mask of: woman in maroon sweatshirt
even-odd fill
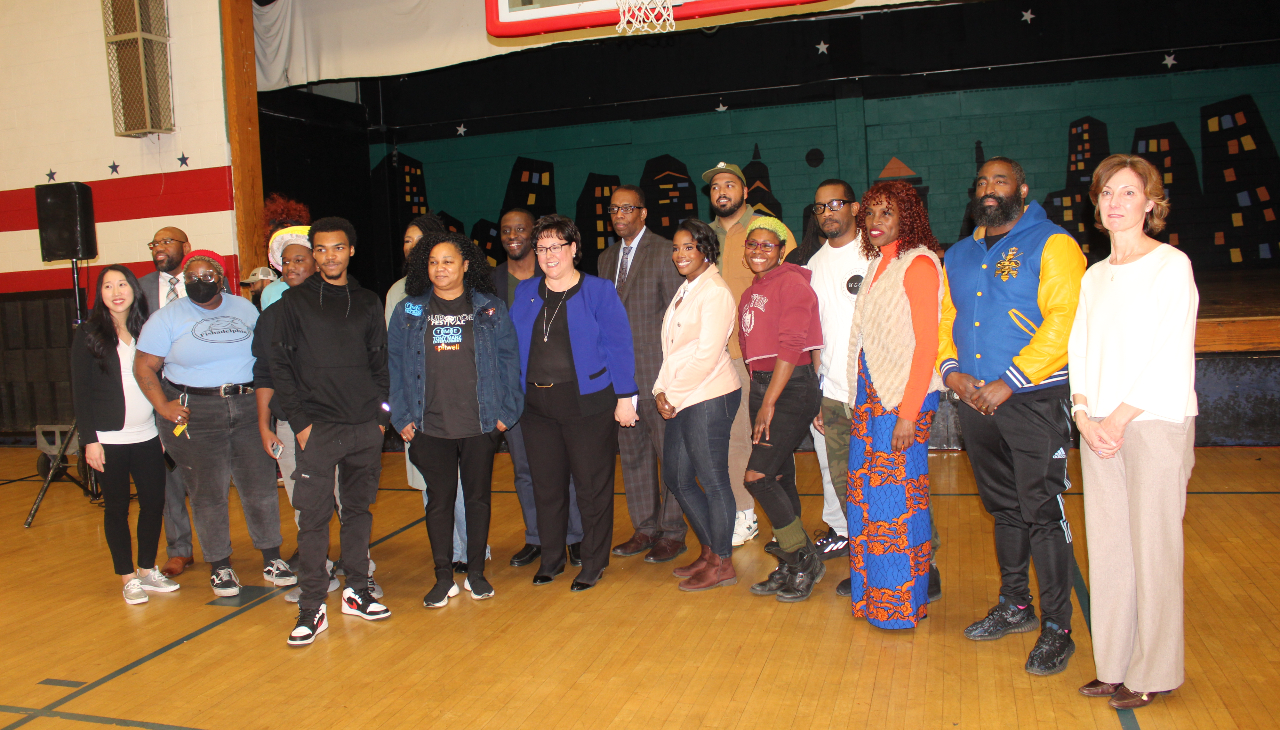
[[[755,276],[753,283],[745,290],[739,304],[739,340],[751,378],[749,412],[753,426],[753,446],[744,477],[745,487],[760,503],[773,526],[775,540],[765,548],[779,559],[779,565],[765,580],[750,587],[756,595],[775,595],[780,602],[805,601],[824,574],[823,564],[800,519],[801,508],[794,479],[782,479],[779,472],[806,434],[820,407],[821,395],[816,371],[822,340],[817,296],[809,284],[810,270],[780,261],[788,230],[774,217],[756,217],[749,224],[744,252],[745,263]]]

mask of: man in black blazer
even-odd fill
[[[139,283],[151,313],[187,295],[180,268],[185,257],[192,249],[186,232],[174,227],[165,227],[156,232],[148,245],[156,270],[139,278]],[[168,560],[162,568],[164,574],[171,577],[181,574],[193,561],[192,529],[186,501],[186,489],[179,469],[167,472],[164,520]],[[157,413],[157,425],[162,429],[164,425]]]
[[[620,185],[613,191],[609,210],[614,230],[621,240],[601,253],[598,264],[599,276],[613,281],[629,318],[636,363],[636,380],[639,390],[637,427],[620,429],[619,444],[628,509],[636,533],[629,540],[613,548],[613,555],[632,556],[647,550],[646,562],[668,562],[687,550],[685,542],[687,526],[676,498],[660,478],[659,460],[662,456],[665,422],[658,411],[652,389],[662,363],[661,328],[666,308],[683,282],[672,261],[672,242],[646,229],[647,210],[643,191],[634,185]]]

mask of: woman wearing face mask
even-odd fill
[[[187,255],[182,268],[187,297],[161,309],[147,321],[139,337],[134,372],[139,386],[156,411],[169,423],[160,425],[162,442],[183,473],[204,558],[211,564],[211,585],[216,596],[239,595],[240,582],[232,566],[228,504],[229,481],[234,479],[250,536],[262,554],[264,579],[277,586],[294,585],[298,580],[280,555],[281,536],[274,462],[261,446],[253,384],[252,338],[259,313],[247,299],[221,292],[226,270],[221,255],[200,249]]]
[[[749,223],[744,251],[745,261],[755,277],[738,304],[739,340],[751,379],[749,406],[752,426],[752,446],[743,485],[758,500],[773,526],[774,539],[765,549],[778,559],[778,567],[763,581],[750,587],[755,595],[773,595],[781,602],[805,601],[826,572],[819,553],[801,522],[801,509],[795,481],[784,474],[784,467],[806,434],[822,403],[816,371],[823,342],[817,296],[809,284],[811,271],[781,260],[788,231],[775,217],[756,217]]]
[[[853,614],[882,629],[913,628],[926,614],[932,531],[928,485],[928,444],[930,427],[943,384],[934,367],[937,356],[942,283],[940,247],[930,229],[925,209],[915,190],[902,180],[875,184],[863,197],[856,220],[869,269],[855,305],[850,344],[850,382],[855,382],[849,462],[848,516]]]
[[[741,385],[731,363],[727,343],[734,330],[735,305],[732,293],[715,266],[719,245],[714,231],[702,221],[690,218],[679,224],[673,239],[672,262],[686,280],[668,306],[662,324],[663,361],[653,389],[659,413],[667,420],[662,464],[665,482],[676,496],[702,547],[700,556],[690,565],[673,570],[682,591],[699,591],[738,582],[731,559],[736,505],[727,468],[730,430],[741,401]]]
[[[493,457],[505,431],[521,417],[524,399],[520,384],[517,338],[504,302],[494,295],[485,255],[466,237],[448,232],[439,242],[418,244],[407,261],[406,294],[393,315],[388,336],[392,423],[409,447],[409,456],[427,481],[426,522],[435,568],[435,585],[424,599],[424,607],[440,608],[460,592],[452,577],[454,510],[459,473],[466,502],[468,575],[463,585],[476,601],[493,597],[495,591],[484,575],[486,545],[489,529]]]
[[[152,408],[133,377],[136,340],[148,315],[148,304],[133,273],[125,266],[111,265],[102,269],[97,284],[98,300],[86,321],[76,330],[71,348],[74,408],[84,461],[97,472],[103,495],[104,532],[117,574],[122,578],[124,601],[130,605],[148,602],[147,592],[169,592],[179,589],[178,584],[165,577],[155,565],[165,501],[165,465]],[[138,569],[134,568],[128,519],[131,475],[138,491],[139,513],[137,525]]]

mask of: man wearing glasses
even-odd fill
[[[628,509],[635,532],[629,540],[612,548],[613,555],[630,556],[647,551],[645,562],[668,562],[687,550],[685,539],[687,528],[683,513],[673,493],[660,480],[659,461],[663,452],[665,421],[658,412],[653,387],[662,363],[661,330],[666,309],[684,280],[671,261],[672,242],[646,229],[645,193],[633,184],[615,187],[609,208],[612,225],[621,240],[601,253],[598,263],[599,277],[613,281],[628,316],[635,356],[635,378],[639,391],[637,427],[620,429],[619,446]]]
[[[702,178],[709,186],[712,210],[716,218],[710,225],[717,235],[720,246],[719,268],[721,276],[731,289],[735,302],[740,300],[744,291],[752,284],[753,276],[744,259],[747,226],[753,217],[762,215],[745,202],[747,183],[739,166],[720,161],[716,166],[703,173]],[[737,511],[732,539],[732,546],[739,546],[758,535],[758,522],[754,511],[755,500],[745,488],[743,479],[751,451],[751,425],[748,410],[750,382],[735,330],[728,344],[733,366],[742,385],[742,402],[731,428],[728,460],[731,485],[734,493]],[[795,247],[795,238],[787,228],[787,235],[780,261]],[[794,480],[795,467],[792,459],[783,465],[782,478]]]
[[[152,240],[146,244],[150,251],[155,270],[139,278],[139,283],[148,303],[149,313],[153,314],[165,306],[187,295],[180,267],[182,262],[191,249],[188,237],[181,229],[166,226],[155,233]],[[186,500],[186,489],[179,469],[167,471],[164,522],[168,560],[162,568],[164,574],[171,577],[181,574],[193,561],[192,530]]]

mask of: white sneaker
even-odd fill
[[[274,585],[279,587],[296,585],[298,581],[296,574],[290,569],[287,563],[282,559],[276,558],[267,566],[263,570],[263,576],[265,580]]]
[[[127,604],[134,605],[148,602],[149,599],[139,578],[135,577],[124,584],[123,591],[123,595],[124,599]]]
[[[210,576],[210,583],[214,593],[220,597],[226,597],[239,595],[240,587],[237,575],[231,567],[220,567]]]
[[[732,538],[732,546],[735,547],[741,546],[758,535],[758,521],[753,509],[735,512],[735,523]]]
[[[180,585],[163,575],[158,567],[154,567],[143,575],[143,571],[139,570],[136,575],[141,587],[145,591],[166,593],[180,589]]]

